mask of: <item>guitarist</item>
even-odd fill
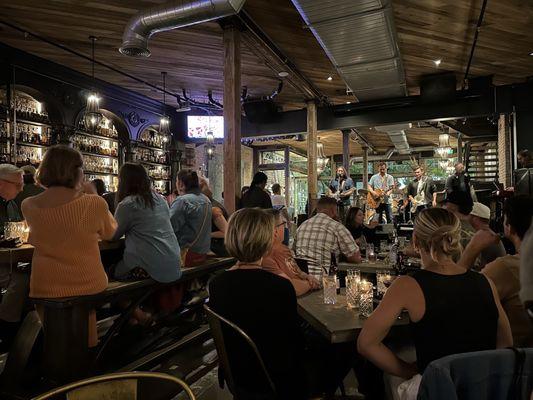
[[[414,166],[414,179],[409,184],[407,188],[407,193],[408,199],[411,205],[411,212],[413,220],[417,216],[419,212],[428,207],[435,207],[437,204],[436,200],[437,196],[436,186],[432,179],[426,176],[424,167],[420,166]]]
[[[390,196],[395,186],[394,177],[388,174],[387,173],[387,167],[385,162],[379,162],[378,167],[379,173],[372,176],[368,184],[368,190],[373,199],[379,204],[375,209],[376,214],[379,216],[379,221],[381,224],[383,220],[382,216],[385,211],[388,224],[389,223],[393,223],[393,216]]]
[[[338,206],[338,214],[342,222],[344,222],[345,211],[350,207],[350,199],[355,190],[355,186],[353,181],[347,173],[343,166],[338,166],[336,173],[336,177],[330,182],[328,190],[328,196],[336,199]]]

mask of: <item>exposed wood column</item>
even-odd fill
[[[285,191],[284,195],[286,200],[287,208],[290,204],[290,187],[289,189],[290,183],[290,151],[288,145],[284,150],[285,167],[284,171],[285,175]]]
[[[318,192],[317,158],[317,107],[315,101],[307,101],[307,144],[308,174],[308,215],[310,216],[316,207]]]
[[[512,151],[511,144],[511,128],[509,115],[501,114],[498,121],[498,140],[497,144],[498,152],[498,176],[499,182],[503,184],[505,188],[512,185],[512,159],[511,155]]]
[[[459,132],[458,131],[457,138],[457,162],[463,162],[462,140],[462,134]]]
[[[224,106],[223,110],[224,124],[224,142],[223,146],[224,154],[224,201],[226,209],[230,214],[236,210],[237,197],[240,195],[241,181],[241,110],[240,101],[241,79],[241,40],[240,31],[234,26],[230,25],[224,28],[223,38],[224,48]]]
[[[363,173],[362,175],[363,189],[367,189],[368,183],[368,147],[364,147],[362,148],[363,152],[362,160],[363,164]]]
[[[350,155],[349,143],[350,139],[350,135],[351,131],[349,130],[342,130],[343,148],[343,166],[345,169],[349,177],[350,173],[349,169]]]

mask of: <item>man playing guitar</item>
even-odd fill
[[[393,176],[387,174],[387,167],[385,162],[379,162],[378,167],[379,173],[372,176],[368,184],[369,197],[367,202],[367,206],[375,209],[376,214],[379,216],[379,222],[381,223],[383,219],[383,212],[386,212],[387,223],[393,223],[393,216],[390,196],[395,186],[394,180]]]
[[[436,186],[432,179],[426,176],[424,167],[419,166],[415,166],[414,171],[415,179],[411,182],[410,182],[407,188],[407,195],[411,205],[411,210],[410,210],[413,220],[420,211],[431,206],[435,207],[437,203],[436,202],[437,195],[436,190]]]
[[[355,190],[355,186],[353,180],[349,176],[343,166],[339,166],[337,169],[336,176],[330,183],[328,190],[328,196],[336,199],[338,204],[339,217],[340,217],[342,222],[344,220],[345,212],[350,206],[350,198]]]

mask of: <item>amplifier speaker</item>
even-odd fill
[[[426,75],[421,78],[420,89],[420,97],[423,102],[430,102],[434,103],[452,101],[455,99],[456,85],[456,77],[454,72],[445,72],[443,73]]]
[[[256,100],[248,100],[243,103],[243,107],[247,118],[250,123],[267,123],[275,121],[279,118],[279,115],[276,104],[271,100],[266,100],[258,99]]]

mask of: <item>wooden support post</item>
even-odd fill
[[[241,79],[241,37],[240,31],[234,26],[231,25],[224,28],[223,36],[224,50],[224,107],[223,111],[224,123],[224,142],[223,146],[224,152],[224,195],[225,207],[230,214],[235,211],[237,207],[237,197],[240,196],[241,180],[241,108],[240,101]]]
[[[501,114],[498,121],[498,140],[497,144],[498,150],[498,180],[506,187],[512,186],[512,162],[511,131],[511,125],[509,115]]]
[[[291,205],[290,204],[290,154],[290,150],[288,146],[284,148],[285,169],[284,167],[285,179],[285,192],[284,194],[286,201],[287,206]]]
[[[362,175],[363,188],[366,189],[368,185],[368,147],[364,147],[362,148],[363,152],[363,158],[362,156],[363,167],[363,177]]]
[[[308,171],[308,215],[310,216],[316,207],[318,192],[317,156],[317,107],[315,101],[307,101],[307,145]]]
[[[350,175],[349,165],[350,159],[350,151],[349,147],[350,135],[351,131],[349,130],[342,130],[343,148],[343,165],[349,177]]]

